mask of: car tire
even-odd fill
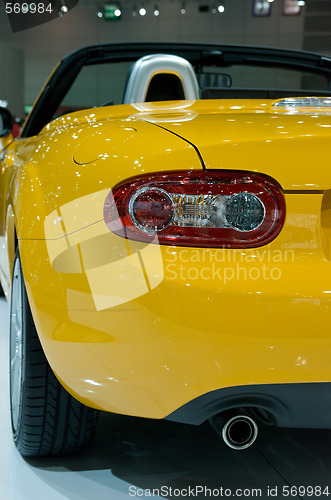
[[[42,349],[32,316],[26,292],[19,254],[17,250],[14,264],[10,316],[10,396],[11,418],[14,441],[19,451],[23,456],[30,457],[60,455],[67,455],[81,451],[88,445],[93,437],[97,418],[97,411],[85,406],[72,397],[61,385],[53,373]]]

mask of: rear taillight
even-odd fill
[[[182,246],[244,248],[255,247],[267,244],[277,236],[283,225],[285,217],[285,201],[279,185],[276,181],[266,175],[242,171],[211,170],[207,171],[179,171],[142,175],[118,185],[107,196],[104,207],[104,220],[111,231],[123,237],[139,241]]]

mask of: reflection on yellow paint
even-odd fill
[[[107,309],[105,308],[113,307],[134,299],[148,292],[148,286],[143,271],[141,262],[137,253],[123,259],[86,271],[87,278],[93,295],[95,305],[97,310]]]
[[[168,102],[162,103],[162,111],[169,110],[166,114],[160,112],[160,103],[155,104],[150,102],[146,103],[135,104],[131,105],[140,112],[151,113],[144,117],[148,122],[161,124],[166,123],[171,123],[175,125],[179,123],[184,122],[191,121],[199,115],[189,110],[189,108],[195,101],[184,101],[178,102],[169,104]]]
[[[127,142],[134,136],[137,131],[134,127],[126,127],[110,124],[102,124],[101,122],[102,131],[92,131],[88,129],[81,139],[74,153],[74,159],[77,164],[84,165],[91,163],[101,158],[104,158],[117,152],[119,144]]]
[[[144,113],[148,112],[161,111],[169,111],[174,114],[183,111],[189,111],[192,105],[197,102],[193,100],[188,100],[184,101],[171,101],[152,103],[154,102],[135,103],[130,106],[140,112],[144,112]]]
[[[93,299],[93,306],[98,311],[120,305],[143,295],[160,284],[164,277],[163,260],[157,240],[149,244],[129,242],[109,231],[103,220],[102,208],[109,190],[103,190],[72,201],[53,212],[47,217],[44,224],[48,256],[53,269],[60,273],[69,273],[84,274],[87,279]],[[78,310],[77,294],[67,293],[68,310]],[[89,223],[86,213],[92,219],[98,222]],[[78,226],[83,229],[75,230]]]

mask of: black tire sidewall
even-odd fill
[[[13,299],[14,279],[17,266],[19,267],[17,271],[20,273],[21,277],[20,281],[21,285],[19,292],[21,294],[22,306],[22,315],[21,319],[22,331],[22,353],[21,376],[21,387],[20,402],[17,426],[16,429],[13,422],[12,403],[12,378],[11,367],[9,364],[9,375],[10,405],[11,423],[14,441],[17,447],[21,439],[22,429],[23,427],[22,422],[25,409],[25,403],[24,396],[25,392],[26,360],[26,347],[27,343],[26,334],[26,293],[23,278],[20,259],[18,250],[17,249],[14,264],[11,295],[10,316],[9,363],[11,363],[12,344],[11,340],[12,334],[12,317]]]

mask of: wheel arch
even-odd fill
[[[7,209],[6,220],[6,247],[8,263],[8,269],[10,276],[12,276],[13,270],[16,251],[18,244],[14,212],[12,204],[9,204]]]
[[[5,295],[8,301],[10,301],[11,289],[12,283],[12,279],[16,250],[18,245],[18,241],[16,227],[13,205],[10,203],[7,208],[5,222],[5,231],[4,252],[3,257],[4,259],[1,280],[2,287]]]

